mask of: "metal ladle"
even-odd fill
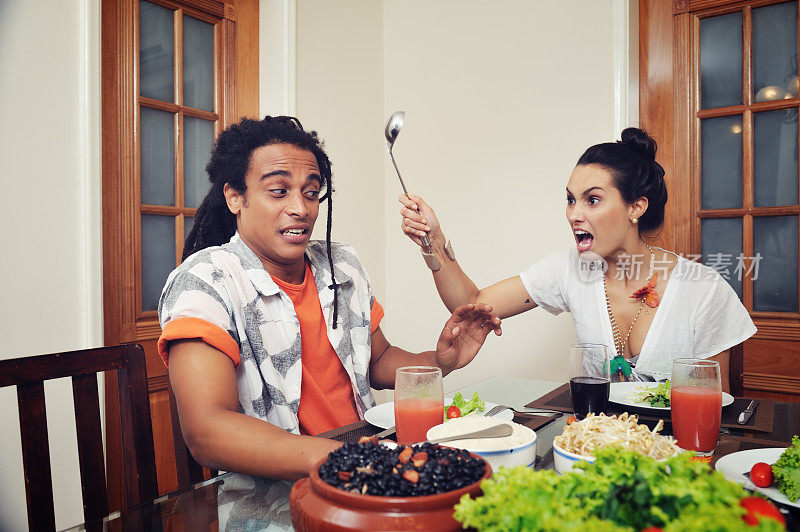
[[[395,142],[404,123],[405,112],[401,111],[396,111],[390,117],[385,128],[385,137],[387,141],[387,149],[403,189],[404,193],[408,196],[408,192],[393,155],[392,149]],[[430,241],[426,235],[421,237],[422,243],[427,253],[431,253]]]

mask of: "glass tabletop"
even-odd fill
[[[71,531],[90,530],[218,530],[223,522],[237,529],[252,529],[277,531],[292,530],[289,497],[292,483],[249,477],[232,473],[225,473],[211,479],[108,516],[95,522],[85,523],[67,530]],[[493,377],[456,390],[466,395],[477,392],[483,400],[507,406],[519,411],[529,410],[523,406],[564,385],[560,382],[520,378]],[[569,416],[556,413],[549,422],[536,428],[537,438],[537,452],[536,469],[553,468],[552,441],[563,429]],[[800,406],[794,403],[781,403],[781,419],[788,422],[780,424],[770,438],[772,444],[785,439],[778,432],[799,433],[798,421]],[[340,431],[341,441],[357,440],[359,435],[374,434],[381,429],[360,421]],[[734,430],[732,434],[722,434],[719,449],[725,446],[724,454],[747,448],[741,446],[741,441],[756,442],[760,440],[739,438]],[[519,413],[514,419],[524,424],[534,418]]]

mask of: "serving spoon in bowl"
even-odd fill
[[[457,440],[487,438],[494,438],[505,437],[511,435],[513,431],[513,427],[505,423],[500,424],[476,431],[448,436],[440,438],[426,440],[427,443],[435,444]]]

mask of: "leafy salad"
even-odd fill
[[[553,470],[535,471],[527,467],[503,468],[481,484],[483,495],[474,499],[465,494],[455,508],[455,518],[465,526],[485,531],[585,531],[589,532],[612,531],[634,532],[655,527],[666,532],[716,531],[720,532],[785,530],[780,522],[762,514],[753,515],[747,504],[753,500],[742,486],[727,480],[721,473],[711,470],[707,464],[692,460],[692,453],[684,453],[661,462],[621,447],[609,447],[597,451],[595,463],[578,462],[575,466],[578,470],[560,476]],[[763,498],[755,500],[778,511]]]
[[[772,466],[772,471],[778,484],[778,489],[791,501],[795,502],[800,500],[800,436],[794,435],[792,439],[792,445],[784,451],[776,462]]]
[[[649,403],[651,407],[670,408],[670,396],[671,384],[669,380],[657,383],[655,386],[639,386],[627,395],[627,399],[637,402],[645,402]]]
[[[483,412],[485,408],[485,402],[480,399],[478,394],[476,391],[470,400],[466,401],[461,393],[457,392],[454,396],[452,402],[444,407],[445,413],[445,420],[468,415],[474,412]]]

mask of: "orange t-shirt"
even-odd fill
[[[304,282],[299,285],[294,285],[273,277],[274,281],[292,300],[300,324],[302,377],[301,382],[301,396],[298,413],[300,432],[304,434],[315,435],[359,420],[352,384],[346,371],[328,338],[326,325],[310,265],[306,263]],[[376,330],[383,316],[383,309],[376,300],[371,308],[371,333]]]

